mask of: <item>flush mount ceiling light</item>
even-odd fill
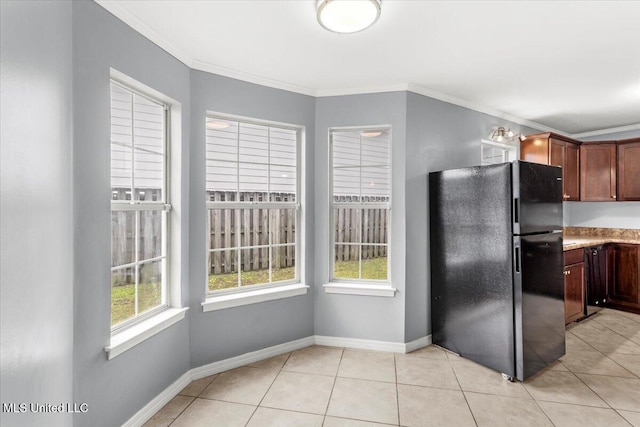
[[[208,129],[217,130],[225,129],[229,127],[231,125],[227,122],[215,120],[207,120],[207,127]]]
[[[381,0],[317,0],[317,17],[318,21],[322,27],[330,31],[338,33],[353,33],[361,31],[373,25],[379,18],[381,11]]]

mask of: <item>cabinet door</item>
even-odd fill
[[[621,144],[618,147],[618,199],[628,201],[640,201],[640,142]]]
[[[585,307],[584,300],[584,262],[573,264],[565,267],[564,271],[565,283],[565,325],[584,316],[584,311]]]
[[[566,143],[565,152],[565,164],[563,167],[563,181],[565,188],[566,200],[576,201],[580,199],[580,193],[579,188],[580,182],[579,159],[579,146],[570,143]]]
[[[638,245],[615,244],[610,247],[610,276],[608,286],[609,299],[613,302],[616,302],[637,307],[640,306],[638,287]]]
[[[617,167],[616,144],[584,144],[580,146],[580,200],[585,201],[616,201],[616,181]]]
[[[564,167],[565,151],[565,142],[563,141],[551,138],[549,140],[549,165]]]

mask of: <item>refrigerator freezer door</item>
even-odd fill
[[[513,232],[520,235],[536,233],[562,229],[563,224],[562,197],[562,171],[560,167],[518,161],[513,163],[513,189],[514,193]]]
[[[432,342],[479,363],[511,376],[515,376],[513,284],[512,279],[511,186],[511,164],[505,164],[438,172],[429,174],[431,299]]]
[[[562,232],[551,233],[514,237],[514,278],[516,365],[517,379],[524,380],[565,355],[564,292],[563,259],[562,254]]]

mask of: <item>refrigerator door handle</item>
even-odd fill
[[[520,248],[519,246],[515,246],[514,249],[514,253],[515,271],[516,273],[520,273]]]
[[[514,224],[518,224],[519,222],[519,198],[514,198],[513,201],[513,212]]]

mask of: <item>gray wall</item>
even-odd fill
[[[190,300],[191,367],[196,367],[256,350],[313,335],[313,316],[312,293],[300,296],[211,312],[203,312],[200,303],[204,300],[206,285],[206,256],[205,159],[205,117],[207,111],[238,115],[257,119],[282,122],[306,127],[306,162],[301,170],[306,176],[305,194],[311,195],[313,190],[313,145],[315,100],[311,97],[257,85],[198,71],[191,71],[191,144],[189,178],[192,195],[190,215]],[[307,197],[302,209],[306,212],[306,239],[313,239],[313,198]],[[313,246],[308,244],[305,256],[306,270],[303,281],[310,285],[313,275]]]
[[[316,99],[315,183],[316,227],[313,242],[315,249],[315,280],[314,295],[315,317],[315,333],[319,335],[384,341],[400,343],[405,341],[404,333],[405,267],[404,259],[405,217],[404,165],[406,132],[406,92],[385,93],[321,98]],[[328,130],[333,127],[354,126],[368,126],[373,125],[392,125],[392,157],[391,268],[391,283],[398,291],[394,298],[350,295],[326,294],[321,286],[329,281],[329,221]]]
[[[72,265],[71,126],[71,4],[67,2],[17,2],[1,1],[0,5],[1,147],[0,260],[1,366],[1,403],[56,403],[72,401],[73,299]],[[70,414],[10,414],[2,412],[0,422],[2,426],[70,426],[72,419]]]
[[[640,202],[566,202],[564,207],[565,225],[572,226],[614,228],[629,228],[640,229]],[[588,141],[619,140],[640,137],[640,130],[630,130],[632,131],[618,132],[582,138],[579,140]]]
[[[497,126],[507,126],[515,133],[531,134],[539,131],[498,118],[413,93],[408,93],[407,98],[406,182],[406,227],[407,231],[406,248],[406,281],[405,338],[407,342],[417,339],[431,333],[430,318],[430,276],[428,214],[428,197],[427,176],[429,172],[478,165],[480,164],[480,139],[487,137]]]
[[[74,296],[74,402],[88,402],[89,413],[76,415],[74,425],[85,426],[112,425],[122,424],[190,368],[188,319],[183,320],[108,362],[103,348],[110,342],[110,91],[110,66],[182,103],[183,153],[183,170],[188,170],[190,86],[189,69],[174,58],[123,23],[92,1],[74,1],[73,6],[73,117],[74,121],[73,184],[75,229]],[[182,237],[182,298],[185,303],[189,300],[188,247],[188,233],[185,228]],[[188,215],[189,183],[185,178],[182,183],[182,204],[179,208],[183,215]]]

